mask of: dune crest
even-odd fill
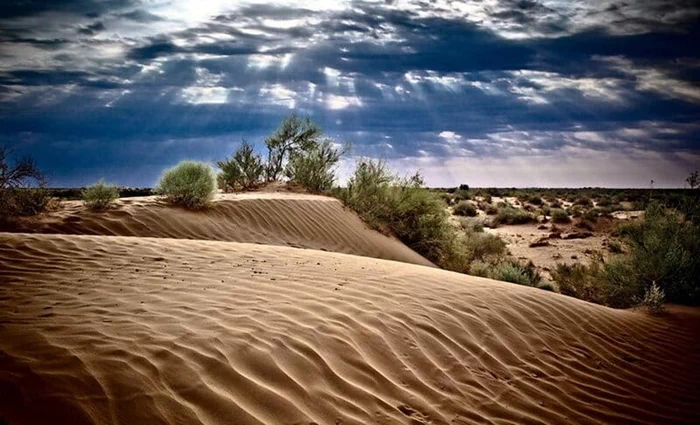
[[[10,424],[198,424],[328,424],[619,423],[623,424],[698,423],[700,398],[696,391],[699,375],[700,349],[697,314],[656,318],[641,313],[614,310],[540,290],[402,263],[284,247],[206,241],[92,236],[0,234],[0,416]]]
[[[116,202],[115,207],[105,211],[93,212],[86,209],[80,201],[65,201],[62,208],[57,212],[46,214],[39,218],[22,220],[5,230],[23,233],[73,234],[148,237],[226,241],[298,247],[344,253],[432,266],[430,262],[397,240],[370,229],[354,212],[345,208],[337,199],[323,196],[289,193],[258,193],[240,194],[218,194],[210,210],[192,211],[164,204],[155,197],[124,198]]]

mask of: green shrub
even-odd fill
[[[534,195],[529,197],[528,200],[531,204],[539,206],[543,204],[543,201],[541,197],[539,196]]]
[[[82,200],[87,207],[94,210],[100,210],[108,208],[115,200],[119,198],[119,191],[117,187],[113,185],[106,184],[103,179],[100,181],[84,189],[81,193]]]
[[[218,187],[227,192],[239,190],[248,190],[254,188],[261,182],[265,168],[260,155],[255,154],[253,146],[248,143],[243,141],[230,159],[226,159],[222,161],[218,161],[217,165],[221,170],[217,177]]]
[[[460,216],[464,216],[473,217],[477,215],[477,210],[475,206],[471,202],[467,201],[460,201],[454,208],[454,214]]]
[[[573,204],[578,205],[585,207],[591,207],[594,205],[589,197],[584,196],[575,200]]]
[[[620,254],[618,253],[623,253],[623,249],[621,244],[619,242],[615,241],[610,241],[608,244],[608,249],[611,253]]]
[[[616,308],[628,308],[638,303],[640,292],[640,286],[633,276],[629,264],[621,260],[614,260],[604,264],[601,258],[595,258],[589,266],[578,263],[572,265],[558,264],[552,272],[552,278],[558,284],[560,293],[591,302],[605,305]]]
[[[440,196],[423,187],[422,178],[417,174],[409,178],[400,179],[392,175],[383,161],[361,160],[358,164],[345,189],[339,189],[335,193],[346,205],[355,211],[373,228],[393,234],[408,246],[429,260],[444,268],[457,271],[464,267],[464,256],[459,252],[455,227],[448,222],[448,213],[445,205]]]
[[[684,219],[681,215],[656,203],[652,203],[645,211],[643,220],[629,224],[620,229],[623,240],[629,247],[628,261],[631,275],[644,290],[656,283],[664,292],[668,301],[689,304],[700,304],[700,257],[700,225]]]
[[[551,212],[552,222],[560,224],[565,223],[567,223],[571,221],[568,214],[565,210],[561,209],[552,209]]]
[[[538,287],[540,289],[552,292],[555,292],[555,288],[554,288],[553,284],[547,282],[547,283],[540,284]]]
[[[300,118],[295,115],[289,115],[283,120],[277,130],[264,141],[268,151],[267,161],[265,167],[265,172],[267,181],[276,181],[281,177],[284,171],[288,160],[302,152],[309,151],[318,145],[323,133],[319,126],[312,122],[308,117],[304,118]]]
[[[504,208],[499,208],[497,215],[493,219],[492,221],[494,225],[507,224],[523,224],[532,222],[536,221],[533,215],[524,210],[511,207],[506,207]]]
[[[470,230],[466,230],[460,241],[461,250],[466,255],[468,262],[481,261],[493,261],[498,259],[505,255],[506,251],[506,244],[501,238],[496,235]]]
[[[475,275],[491,278],[491,279],[498,280],[529,286],[535,286],[541,282],[541,276],[532,263],[525,265],[512,258],[508,258],[494,264],[490,264],[482,262],[476,263],[476,267],[470,271]]]
[[[211,167],[204,163],[192,161],[183,161],[176,166],[165,171],[155,189],[156,193],[164,197],[170,203],[184,206],[188,208],[195,209],[206,207],[213,198],[216,188],[216,177]]]
[[[340,160],[342,152],[334,148],[328,140],[307,150],[299,152],[291,156],[286,168],[285,172],[290,181],[297,184],[314,193],[318,193],[330,190],[335,182],[335,175],[334,168]]]

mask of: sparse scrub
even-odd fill
[[[244,140],[230,159],[226,159],[222,161],[218,161],[217,165],[221,170],[217,177],[218,187],[227,192],[239,190],[249,190],[256,187],[261,182],[265,168],[260,155],[255,154],[253,146]]]
[[[206,207],[213,198],[216,188],[216,177],[211,167],[204,163],[192,161],[183,161],[176,166],[165,171],[160,180],[155,190],[157,194],[164,196],[167,201],[173,204],[181,205],[191,209],[197,209]]]
[[[529,223],[535,221],[534,216],[528,212],[521,209],[516,208],[512,207],[506,207],[502,208],[499,208],[497,215],[492,220],[494,225],[507,224],[522,224]]]
[[[591,207],[594,205],[593,204],[590,198],[585,196],[584,196],[575,200],[574,204],[577,205],[579,205],[585,207]]]
[[[119,198],[119,191],[118,186],[107,184],[101,179],[100,181],[84,189],[81,194],[81,197],[86,207],[95,210],[103,210],[109,208],[113,203],[113,202]]]
[[[477,210],[475,206],[471,202],[467,201],[460,201],[454,208],[454,214],[460,216],[475,217],[477,214]]]
[[[610,241],[608,244],[608,250],[612,253],[618,254],[623,253],[623,249],[621,244],[619,242],[615,241]]]
[[[567,223],[571,221],[568,214],[565,210],[561,209],[553,209],[551,212],[552,222],[559,224]]]
[[[537,286],[541,280],[541,276],[532,263],[525,265],[512,258],[508,258],[494,264],[490,264],[482,262],[476,263],[476,267],[473,268],[472,273],[475,275],[508,282],[529,286]]]

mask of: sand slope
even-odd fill
[[[190,240],[86,236],[0,234],[0,415],[9,424],[426,424],[699,423],[700,419],[698,315],[692,310],[657,319],[637,312],[613,310],[544,291],[402,263],[284,247]]]
[[[227,241],[278,245],[338,252],[432,266],[429,261],[396,240],[369,229],[355,213],[343,207],[338,200],[330,197],[288,193],[249,193],[236,195],[218,194],[212,208],[207,211],[191,211],[166,205],[154,197],[140,197],[120,199],[114,208],[100,212],[93,212],[85,208],[80,201],[66,201],[59,211],[43,215],[38,219],[23,220],[4,231],[39,233],[106,235],[171,238]]]

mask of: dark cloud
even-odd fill
[[[395,160],[419,155],[440,160],[463,156],[501,158],[517,155],[553,155],[572,149],[600,152],[651,152],[669,156],[700,155],[700,56],[692,41],[700,35],[700,26],[692,18],[696,6],[690,2],[653,0],[648,5],[607,2],[601,5],[582,3],[578,8],[546,6],[532,0],[504,0],[469,17],[424,4],[423,9],[401,8],[401,4],[352,2],[350,7],[330,11],[264,4],[239,7],[189,23],[187,14],[170,15],[145,3],[125,0],[72,0],[60,2],[10,2],[0,6],[0,70],[0,143],[14,143],[55,171],[59,182],[78,182],[104,169],[118,182],[127,165],[134,168],[129,181],[150,184],[161,168],[187,156],[208,161],[223,155],[242,138],[261,139],[291,110],[311,114],[333,137],[354,142],[356,154],[374,154]],[[47,12],[62,12],[58,17],[42,18]]]
[[[165,20],[158,15],[147,11],[142,9],[135,9],[135,10],[128,12],[117,14],[116,16],[129,20],[141,23],[149,23],[161,21]]]
[[[95,22],[95,23],[82,27],[78,28],[78,33],[85,35],[93,35],[106,30],[106,29],[105,25],[101,22]]]

